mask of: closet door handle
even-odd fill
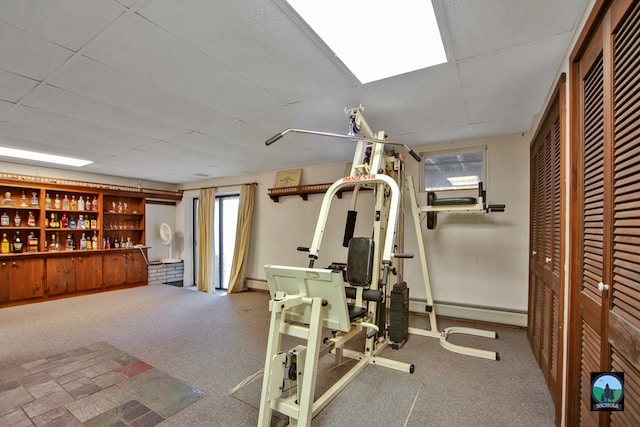
[[[602,282],[601,281],[598,285],[598,290],[601,292],[608,291],[609,289],[609,285],[605,284]]]
[[[548,265],[551,261],[551,258],[549,257],[545,257],[545,261]]]

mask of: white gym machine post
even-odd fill
[[[452,351],[497,360],[497,354],[452,344],[446,341],[448,334],[461,333],[497,338],[495,333],[468,328],[448,328],[441,332],[437,330],[436,315],[432,300],[419,217],[421,209],[416,203],[412,180],[404,178],[404,157],[393,151],[393,147],[403,147],[418,162],[421,157],[405,144],[387,141],[385,131],[373,133],[364,119],[361,107],[345,110],[350,119],[347,135],[300,129],[288,129],[265,141],[269,146],[290,132],[311,134],[355,141],[356,147],[350,175],[335,181],[324,195],[311,246],[297,249],[310,252],[308,268],[266,265],[265,270],[271,298],[269,305],[271,317],[261,396],[258,426],[269,426],[273,410],[288,416],[291,424],[309,426],[313,417],[320,411],[359,373],[370,363],[412,373],[415,366],[377,356],[388,344],[397,349],[404,343],[404,338],[394,338],[393,320],[394,292],[405,300],[399,304],[406,313],[395,317],[406,323],[404,332],[439,338],[442,346]],[[410,195],[420,254],[431,330],[408,327],[408,287],[402,280],[402,259],[414,257],[403,252],[403,215],[404,211],[402,183]],[[332,200],[337,193],[347,187],[353,187],[352,208],[348,213],[344,244],[350,247],[345,279],[342,272],[313,268],[318,256]],[[357,360],[356,364],[320,397],[314,400],[314,396],[319,357],[328,352],[334,353],[338,364],[343,356]],[[362,186],[374,189],[375,217],[370,238],[353,237],[355,223],[357,192]],[[366,330],[364,351],[358,352],[344,348],[345,342]],[[281,348],[283,334],[307,340],[305,344],[283,352]],[[387,321],[387,285],[391,274],[399,279],[391,293],[392,321],[390,326]],[[430,216],[446,210],[443,206],[423,209]],[[333,329],[332,336],[321,340],[322,327]],[[395,331],[395,337],[401,336],[402,332]],[[472,212],[480,209],[467,206]],[[347,304],[348,297],[354,304]]]

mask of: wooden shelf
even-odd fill
[[[308,194],[322,194],[326,193],[333,183],[324,183],[322,184],[303,185],[297,186],[286,187],[268,188],[268,196],[275,202],[279,202],[279,198],[283,196],[300,196],[304,201],[308,200]],[[336,195],[340,200],[342,197],[342,193],[354,190],[355,186],[349,186],[339,190]],[[372,188],[364,187],[360,187],[360,190],[369,190]]]

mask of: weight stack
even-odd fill
[[[404,344],[408,336],[409,318],[409,289],[405,281],[394,285],[391,293],[389,334],[392,348],[397,349]]]

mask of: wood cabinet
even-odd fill
[[[146,260],[142,252],[137,250],[123,252],[119,250],[109,253],[105,253],[103,260],[104,283],[105,287],[111,287],[137,284],[142,282],[146,283],[148,279],[148,269]]]
[[[145,239],[145,200],[141,198],[112,194],[105,194],[103,199],[104,203],[103,216],[104,239],[109,242],[110,248],[129,247],[140,244],[144,245]]]
[[[102,287],[103,276],[102,272],[103,268],[102,254],[81,253],[77,252],[70,256],[61,255],[47,257],[46,262],[46,283],[45,294],[48,296],[98,289]]]
[[[76,274],[75,257],[51,257],[46,260],[46,295],[56,295],[76,291]]]
[[[76,291],[83,291],[99,289],[103,286],[103,254],[83,254],[85,253],[77,255],[74,259],[76,282]]]
[[[32,183],[24,185],[10,181],[0,181],[0,241],[5,235],[10,244],[9,253],[13,253],[11,244],[18,233],[23,241],[23,249],[21,253],[28,252],[28,247],[34,252],[63,251],[67,249],[65,242],[70,241],[74,250],[79,250],[86,243],[87,249],[101,249],[127,247],[145,244],[145,196],[123,191],[88,189],[72,186],[62,186],[47,184],[37,186]],[[27,245],[30,234],[35,245]]]
[[[145,243],[145,205],[147,196],[162,200],[181,200],[182,191],[159,190],[13,174],[0,172],[0,243],[5,236],[9,244],[18,233],[23,241],[23,251],[13,253],[10,243],[6,252],[0,244],[0,306],[43,300],[83,292],[93,292],[119,287],[147,285],[148,277]]]
[[[0,260],[0,303],[4,304],[16,301],[42,297],[44,294],[44,261],[39,258],[23,258],[13,258]]]

